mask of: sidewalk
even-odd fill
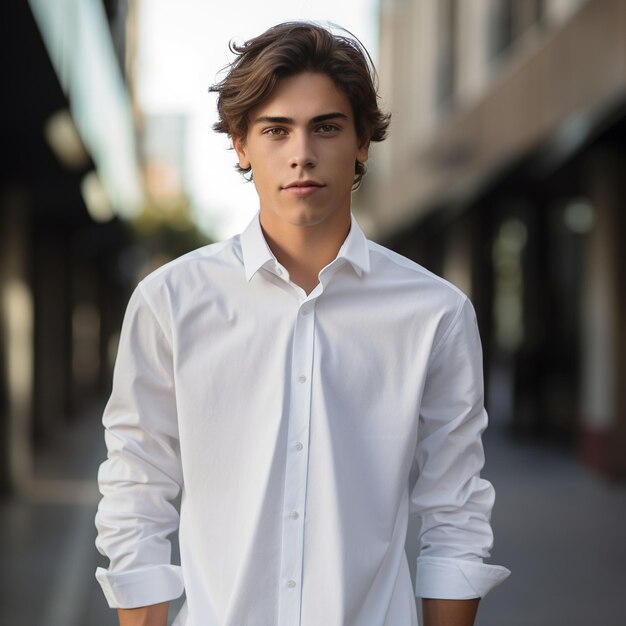
[[[495,545],[492,562],[502,564],[512,570],[512,576],[484,600],[479,611],[478,626],[619,626],[626,623],[626,607],[624,603],[626,550],[625,528],[626,516],[626,485],[612,484],[586,470],[570,454],[535,444],[513,444],[495,429],[485,437],[487,464],[484,474],[495,486],[497,495],[493,519]]]
[[[94,546],[95,535],[94,518],[98,496],[95,478],[98,464],[105,454],[98,411],[86,415],[49,449],[38,455],[35,471],[37,478],[30,495],[19,500],[0,501],[0,605],[2,609],[2,622],[14,626],[116,626],[115,615],[107,606],[94,578],[94,571],[98,563],[98,556]]]
[[[106,455],[101,424],[101,407],[97,407],[82,417],[50,448],[38,454],[35,472],[38,479],[28,498],[0,502],[0,623],[15,626],[117,626],[116,613],[108,607],[94,575],[97,566],[106,566],[107,561],[97,553],[94,544],[96,535],[94,520],[99,495],[96,483],[97,468]]]
[[[625,587],[626,542],[623,535],[626,518],[626,486],[612,485],[584,470],[570,455],[536,445],[512,443],[494,428],[486,436],[487,467],[484,474],[496,487],[497,497],[493,520],[496,543],[492,561],[511,568],[512,576],[482,601],[476,626],[619,626],[626,623],[626,612],[622,597]],[[43,500],[24,502],[0,502],[0,602],[3,623],[13,626],[116,626],[115,613],[108,608],[93,575],[97,564],[105,564],[94,549],[95,531],[93,521],[97,499],[95,472],[105,453],[98,411],[84,418],[38,465],[38,476],[45,477],[48,487],[63,485],[59,480],[80,480],[80,490],[63,495],[63,489],[49,489]]]

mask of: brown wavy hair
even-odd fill
[[[230,42],[230,49],[237,57],[226,67],[227,75],[222,81],[210,87],[208,91],[218,93],[217,106],[219,119],[213,126],[215,131],[225,133],[231,137],[245,139],[248,131],[249,113],[268,98],[280,80],[304,72],[322,73],[328,75],[338,88],[344,92],[351,103],[357,136],[361,146],[372,141],[378,142],[386,139],[391,114],[382,112],[378,105],[377,76],[371,57],[359,40],[347,31],[341,29],[342,34],[335,34],[328,29],[313,23],[296,21],[279,24],[240,45]],[[366,169],[365,164],[356,161],[353,189],[358,188]],[[238,171],[253,177],[250,168],[242,168],[237,164]]]

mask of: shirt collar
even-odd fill
[[[258,212],[240,236],[241,246],[246,279],[250,280],[258,270],[269,262],[276,263],[276,259],[268,245],[263,234],[260,223],[260,213]],[[370,269],[369,250],[367,239],[353,215],[351,213],[351,228],[337,255],[337,259],[342,258],[350,263],[359,277],[364,273],[368,273]]]
[[[266,241],[261,228],[259,217],[259,211],[241,234],[240,238],[246,279],[249,281],[256,272],[263,266],[270,262],[277,262]]]
[[[347,236],[338,253],[337,258],[343,258],[350,263],[359,277],[364,273],[369,273],[370,269],[369,246],[366,238],[362,230],[358,224],[353,214],[351,214],[351,228]]]

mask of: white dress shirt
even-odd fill
[[[162,267],[141,282],[130,300],[123,326],[111,397],[104,414],[108,455],[98,474],[103,496],[96,519],[99,551],[110,558],[110,567],[96,574],[111,607],[133,608],[173,599],[186,592],[186,603],[174,624],[183,626],[417,626],[415,597],[462,599],[481,597],[508,575],[507,568],[482,563],[493,543],[489,520],[495,491],[479,474],[484,460],[481,435],[488,421],[483,405],[481,347],[472,304],[458,289],[413,262],[366,239],[353,217],[349,234],[335,259],[319,273],[319,283],[309,295],[293,282],[267,246],[257,216],[240,236],[192,252]],[[404,547],[410,513],[421,517],[416,587],[413,591]],[[170,564],[170,534],[179,527],[182,566]],[[180,517],[173,502],[182,489]]]

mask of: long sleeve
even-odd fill
[[[481,597],[511,573],[504,567],[484,564],[482,559],[488,557],[493,543],[490,517],[495,495],[492,485],[479,476],[484,460],[481,436],[488,422],[483,402],[482,352],[474,310],[468,299],[464,297],[455,315],[431,354],[421,407],[418,440],[414,462],[417,478],[411,493],[411,512],[417,514],[421,520],[416,578],[416,595],[423,598],[462,599]]]
[[[122,327],[119,351],[114,372],[112,393],[103,416],[108,457],[100,468],[98,478],[102,497],[96,518],[98,534],[96,545],[99,551],[110,559],[109,569],[98,568],[96,576],[111,607],[132,608],[177,598],[183,591],[181,568],[170,564],[171,546],[168,536],[178,528],[178,513],[172,502],[177,497],[182,484],[171,346],[168,337],[169,331],[157,318],[142,292],[140,284],[130,299]]]

